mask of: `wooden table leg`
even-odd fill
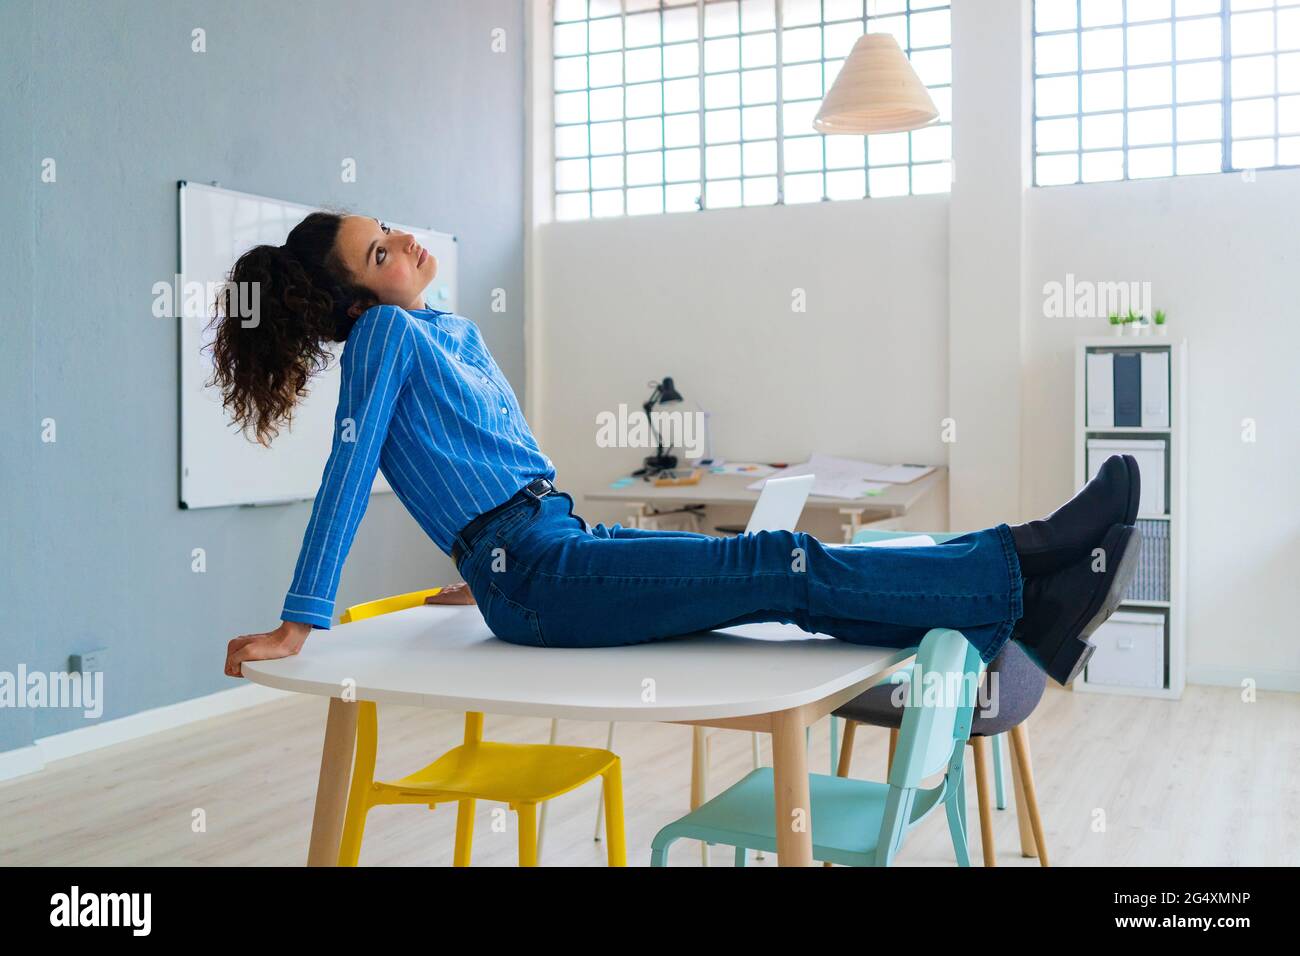
[[[316,800],[307,861],[307,866],[336,866],[349,788],[349,778],[354,754],[357,725],[357,707],[355,703],[332,697],[329,702]]]
[[[775,799],[775,828],[779,866],[813,866],[812,845],[812,817],[805,737],[806,722],[800,709],[772,713],[772,735]]]
[[[697,809],[707,800],[708,750],[707,728],[703,726],[693,727],[692,743],[690,805],[691,810]],[[701,866],[709,867],[709,851],[707,842],[701,842]]]

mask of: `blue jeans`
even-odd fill
[[[948,627],[961,631],[988,663],[1002,649],[1022,611],[1022,575],[1009,528],[1004,524],[933,546],[912,548],[830,547],[804,532],[765,531],[733,537],[588,524],[573,512],[573,498],[559,491],[537,498],[530,494],[502,511],[462,546],[458,569],[474,595],[492,633],[508,642],[539,647],[599,647],[620,646],[754,622],[782,622],[858,644],[914,648],[931,627]]]

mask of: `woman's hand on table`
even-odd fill
[[[233,677],[242,677],[241,666],[244,661],[273,660],[295,655],[299,652],[312,628],[309,623],[283,621],[274,631],[257,634],[241,636],[229,641],[224,674]]]
[[[468,605],[477,603],[467,584],[462,582],[442,587],[437,594],[425,597],[425,603],[432,605]]]

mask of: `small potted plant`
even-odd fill
[[[1141,322],[1141,318],[1134,310],[1130,309],[1124,319],[1125,324],[1130,328],[1130,335],[1135,336],[1140,335]]]
[[[1156,309],[1153,316],[1153,321],[1159,335],[1163,337],[1167,337],[1167,318],[1166,313],[1162,310]]]
[[[1118,313],[1110,313],[1109,320],[1114,335],[1119,336],[1123,335],[1123,320]]]

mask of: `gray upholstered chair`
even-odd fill
[[[995,851],[992,833],[992,809],[990,805],[988,743],[992,739],[998,808],[1005,808],[1004,776],[1001,755],[1002,735],[1008,735],[1012,743],[1012,768],[1016,788],[1022,855],[1039,858],[1041,866],[1049,865],[1033,778],[1026,722],[1042,697],[1046,684],[1046,674],[1033,664],[1017,644],[1009,642],[987,667],[984,686],[979,696],[969,743],[973,748],[984,866],[995,866]],[[833,712],[846,721],[837,774],[848,777],[856,726],[860,723],[890,729],[889,760],[891,765],[902,718],[902,707],[895,704],[895,685],[888,681],[874,686]]]

